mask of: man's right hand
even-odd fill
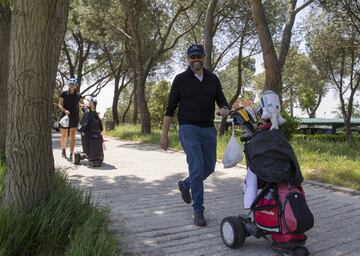
[[[160,141],[160,146],[163,150],[167,151],[169,144],[169,142],[168,135],[162,135]]]

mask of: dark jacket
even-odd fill
[[[214,125],[215,101],[220,108],[228,105],[223,93],[219,79],[216,75],[204,69],[203,80],[201,81],[195,76],[193,71],[189,68],[184,72],[180,73],[175,78],[172,85],[169,97],[168,104],[165,116],[172,116],[179,105],[178,116],[179,124],[191,124],[203,127],[213,127]]]
[[[79,131],[84,133],[87,132],[95,133],[99,133],[104,130],[103,129],[102,123],[96,111],[92,111],[85,113],[80,123],[79,127]]]
[[[266,182],[277,183],[290,183],[298,185],[302,184],[303,178],[298,161],[294,152],[286,137],[281,130],[266,130],[256,133],[254,136],[245,146],[245,152],[247,164],[251,171],[257,175],[262,180]]]

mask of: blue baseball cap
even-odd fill
[[[191,44],[188,48],[187,52],[187,56],[189,57],[195,55],[200,55],[204,56],[205,55],[205,51],[204,50],[203,45],[199,44]]]
[[[70,78],[67,82],[68,85],[73,84],[77,84],[77,79],[75,78]]]

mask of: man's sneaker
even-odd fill
[[[193,218],[194,222],[194,225],[198,226],[203,227],[207,225],[207,223],[204,217],[203,213],[200,213],[194,212]]]
[[[191,197],[189,189],[187,189],[183,188],[181,179],[179,182],[178,180],[178,188],[181,193],[181,196],[184,202],[188,204],[190,204],[192,200],[191,201]]]
[[[66,158],[66,150],[64,149],[62,149],[62,153],[61,156],[65,158]]]

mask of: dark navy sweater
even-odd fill
[[[219,108],[226,106],[228,108],[228,104],[223,93],[219,79],[216,75],[204,69],[203,80],[201,81],[195,76],[193,71],[189,68],[184,72],[178,74],[175,78],[172,85],[169,97],[168,104],[165,116],[173,116],[174,112],[179,106],[178,115],[179,124],[190,124],[202,127],[213,127],[214,125],[215,101]]]

